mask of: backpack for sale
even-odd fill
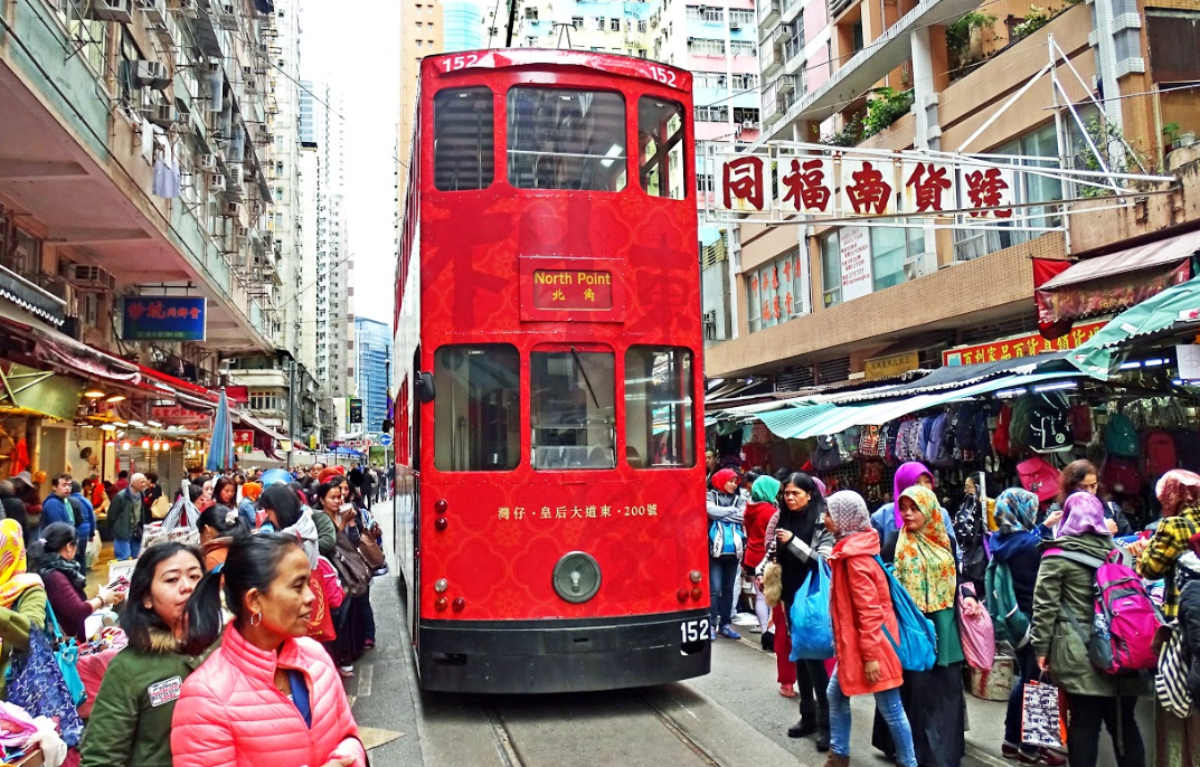
[[[1021,484],[1024,488],[1038,496],[1040,502],[1044,503],[1053,500],[1058,494],[1059,471],[1040,456],[1035,456],[1020,463],[1016,467]]]
[[[977,408],[973,402],[968,401],[959,405],[954,411],[954,431],[955,449],[964,456],[964,460],[971,460],[965,456],[969,453],[973,454],[978,452],[977,435],[975,427]]]
[[[1132,461],[1111,457],[1105,460],[1101,473],[1104,486],[1114,492],[1126,495],[1137,495],[1142,490],[1142,478],[1135,465]]]
[[[1028,446],[1036,453],[1050,453],[1071,450],[1074,444],[1068,410],[1064,407],[1062,402],[1045,396],[1036,398],[1030,405]]]
[[[879,485],[883,479],[883,464],[877,459],[867,459],[863,465],[861,476],[861,481],[864,486],[868,486]]]
[[[1093,416],[1091,406],[1084,404],[1079,404],[1071,407],[1069,413],[1072,434],[1076,444],[1087,444],[1092,440],[1093,424]]]
[[[1144,457],[1145,478],[1153,480],[1176,468],[1178,463],[1174,440],[1170,434],[1160,429],[1151,429],[1144,434],[1142,440],[1142,453]]]
[[[1113,676],[1153,670],[1157,667],[1158,656],[1154,647],[1155,634],[1164,621],[1158,606],[1152,601],[1141,578],[1133,569],[1126,553],[1119,549],[1114,550],[1103,560],[1083,554],[1051,547],[1042,556],[1064,558],[1095,569],[1096,598],[1094,607],[1093,632],[1090,638],[1069,610],[1062,610],[1087,647],[1090,660],[1097,669]]]
[[[1191,471],[1200,473],[1200,433],[1192,431],[1180,430],[1172,432],[1179,467]]]
[[[1031,618],[1018,607],[1009,563],[994,559],[989,563],[985,576],[985,603],[992,620],[997,641],[1006,641],[1014,648],[1021,648],[1030,641]]]
[[[1128,417],[1118,413],[1111,416],[1104,433],[1104,443],[1107,453],[1118,458],[1131,459],[1136,459],[1139,455],[1140,446],[1136,430]]]
[[[994,452],[1000,456],[1011,456],[1010,430],[1012,415],[1012,406],[1006,403],[1001,408],[999,413],[997,427],[992,436],[991,444]]]
[[[913,425],[908,434],[907,445],[910,456],[907,460],[914,461],[924,461],[924,447],[927,438],[925,434],[926,424],[930,420],[927,418],[921,418],[913,421]]]
[[[816,448],[811,455],[812,467],[818,472],[825,472],[834,471],[843,465],[843,459],[835,436],[825,436],[818,439]]]
[[[869,426],[863,428],[860,433],[858,445],[858,456],[865,458],[877,458],[881,457],[879,428],[875,426]]]
[[[952,467],[954,463],[952,450],[948,440],[953,433],[950,427],[950,415],[944,412],[928,420],[927,439],[924,452],[928,463],[936,467]]]
[[[987,408],[980,407],[975,410],[973,421],[974,438],[977,460],[985,460],[992,456],[992,442],[988,427],[989,415]]]
[[[900,637],[892,637],[884,624],[881,628],[896,652],[903,670],[919,672],[931,669],[936,661],[937,638],[933,623],[920,612],[911,596],[895,577],[891,568],[885,564],[880,556],[876,555],[875,559],[883,569],[888,579],[889,590],[897,620]]]

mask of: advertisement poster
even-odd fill
[[[862,297],[871,293],[873,288],[873,279],[869,230],[864,227],[843,227],[840,232],[840,244],[842,287],[842,298],[843,302]]]

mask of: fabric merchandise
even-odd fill
[[[36,732],[37,728],[32,717],[20,707],[5,701],[0,701],[0,747],[7,748],[19,747],[25,744],[31,734]]]
[[[962,663],[946,666],[938,666],[923,672],[906,671],[900,691],[901,700],[911,728],[917,763],[924,767],[960,767],[965,750],[966,710],[962,677]],[[873,725],[872,745],[886,754],[896,754],[896,749],[886,723],[877,708]]]
[[[42,630],[30,630],[28,650],[13,651],[6,691],[6,699],[36,717],[46,716],[58,722],[63,740],[71,747],[78,746],[83,730],[83,723],[78,714],[77,708],[78,702],[68,687],[52,647]]]
[[[322,765],[334,758],[353,757],[353,767],[365,767],[368,761],[340,679],[323,647],[306,637],[288,639],[278,652],[263,651],[248,643],[232,624],[226,629],[220,646],[200,668],[185,680],[171,729],[171,745],[175,767],[248,767],[255,764],[282,767]],[[276,668],[301,671],[311,692],[312,726],[308,728],[298,709],[277,691],[273,680]]]
[[[152,193],[157,196],[169,199],[173,199],[179,197],[181,184],[179,170],[173,161],[170,165],[161,157],[154,161]]]
[[[924,613],[933,613],[953,606],[956,586],[956,566],[950,539],[944,524],[937,499],[933,492],[920,486],[913,486],[903,492],[900,498],[910,498],[925,516],[926,522],[921,530],[911,532],[902,526],[899,531],[895,561],[896,578],[912,596],[919,610]]]

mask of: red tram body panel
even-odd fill
[[[397,553],[422,687],[477,692],[553,692],[638,686],[706,674],[710,667],[707,524],[704,506],[702,346],[690,73],[643,60],[573,51],[491,50],[424,58],[397,283],[396,356],[401,377],[397,413]]]

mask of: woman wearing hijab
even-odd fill
[[[766,557],[765,533],[768,524],[778,511],[775,501],[781,488],[780,482],[769,476],[760,476],[751,484],[751,497],[744,514],[746,537],[745,553],[742,564],[747,580],[752,580],[755,569]],[[755,599],[755,609],[759,624],[757,633],[765,632],[770,620],[770,611],[760,586],[756,581],[754,585]]]
[[[783,487],[780,514],[775,530],[778,561],[781,567],[784,613],[790,631],[791,607],[804,580],[817,571],[818,556],[828,553],[832,547],[832,538],[819,524],[825,509],[824,498],[815,480],[807,474],[797,472],[789,476]],[[823,660],[796,660],[797,683],[799,698],[800,720],[786,731],[789,737],[797,738],[816,733],[817,751],[827,751],[829,747],[829,712],[826,694],[829,680]]]
[[[747,501],[740,491],[740,481],[736,472],[731,469],[722,469],[713,474],[713,489],[707,493],[707,515],[710,522],[710,530],[720,530],[724,535],[718,541],[710,531],[710,578],[712,635],[714,639],[717,635],[736,640],[742,637],[730,626],[738,566],[743,554],[744,542],[740,528],[743,524]],[[721,522],[721,526],[714,526],[713,522]],[[728,530],[728,526],[734,526],[735,530]]]
[[[28,650],[30,633],[33,629],[44,630],[46,613],[47,596],[42,579],[37,575],[26,572],[27,563],[23,529],[13,519],[0,520],[0,700],[4,695],[6,677],[13,648]]]
[[[914,486],[920,486],[932,491],[936,488],[933,473],[925,466],[918,462],[907,462],[897,468],[894,479],[893,503],[884,504],[871,515],[871,524],[879,535],[882,547],[887,548],[890,540],[903,525],[898,503],[903,492]],[[941,509],[943,521],[951,539],[955,538],[952,520],[946,510]]]
[[[1162,518],[1152,538],[1147,541],[1136,541],[1127,548],[1138,559],[1137,568],[1142,577],[1150,580],[1165,579],[1166,592],[1162,610],[1168,621],[1177,617],[1180,594],[1180,588],[1175,579],[1176,561],[1188,550],[1189,539],[1200,531],[1200,476],[1190,471],[1178,470],[1169,471],[1160,478],[1156,486],[1156,495],[1162,507]]]
[[[824,527],[836,540],[829,558],[831,569],[830,608],[837,666],[828,686],[831,729],[831,751],[825,767],[849,767],[851,728],[850,696],[874,694],[877,709],[888,725],[899,767],[916,767],[912,733],[899,693],[904,678],[900,662],[888,636],[900,636],[886,574],[874,558],[880,553],[879,537],[871,526],[869,513],[862,497],[851,491],[840,491],[828,497]]]
[[[998,529],[990,538],[990,549],[997,568],[1006,567],[1011,578],[1017,609],[1026,616],[1033,616],[1033,598],[1041,556],[1039,542],[1052,538],[1052,531],[1035,523],[1040,503],[1036,494],[1023,489],[1015,488],[1003,491],[996,500],[995,519]],[[1009,697],[1002,753],[1005,758],[1017,759],[1020,764],[1057,766],[1065,764],[1065,759],[1053,751],[1022,745],[1021,734],[1024,684],[1038,679],[1040,673],[1035,652],[1027,636],[1018,642],[1015,651],[1017,678]]]
[[[1103,561],[1114,548],[1101,499],[1087,492],[1075,492],[1067,498],[1052,541],[1046,541],[1035,587],[1032,638],[1039,665],[1066,695],[1070,716],[1067,743],[1070,767],[1094,767],[1097,763],[1100,728],[1103,722],[1112,736],[1119,767],[1145,767],[1145,751],[1134,713],[1136,701],[1144,687],[1136,677],[1111,676],[1096,669],[1088,658],[1087,643],[1093,630],[1095,568],[1062,555],[1077,554]]]
[[[969,583],[961,584],[957,570],[955,553],[938,500],[932,491],[920,485],[914,485],[903,492],[896,503],[903,523],[897,534],[894,548],[885,545],[881,554],[884,560],[892,559],[896,578],[913,599],[919,610],[933,623],[937,635],[936,660],[933,668],[923,672],[905,671],[901,695],[911,728],[917,762],[924,767],[958,767],[965,751],[965,704],[962,669],[964,658],[957,622],[955,603],[961,585],[965,610],[969,613],[981,609]],[[897,753],[878,708],[872,743],[886,754]]]

